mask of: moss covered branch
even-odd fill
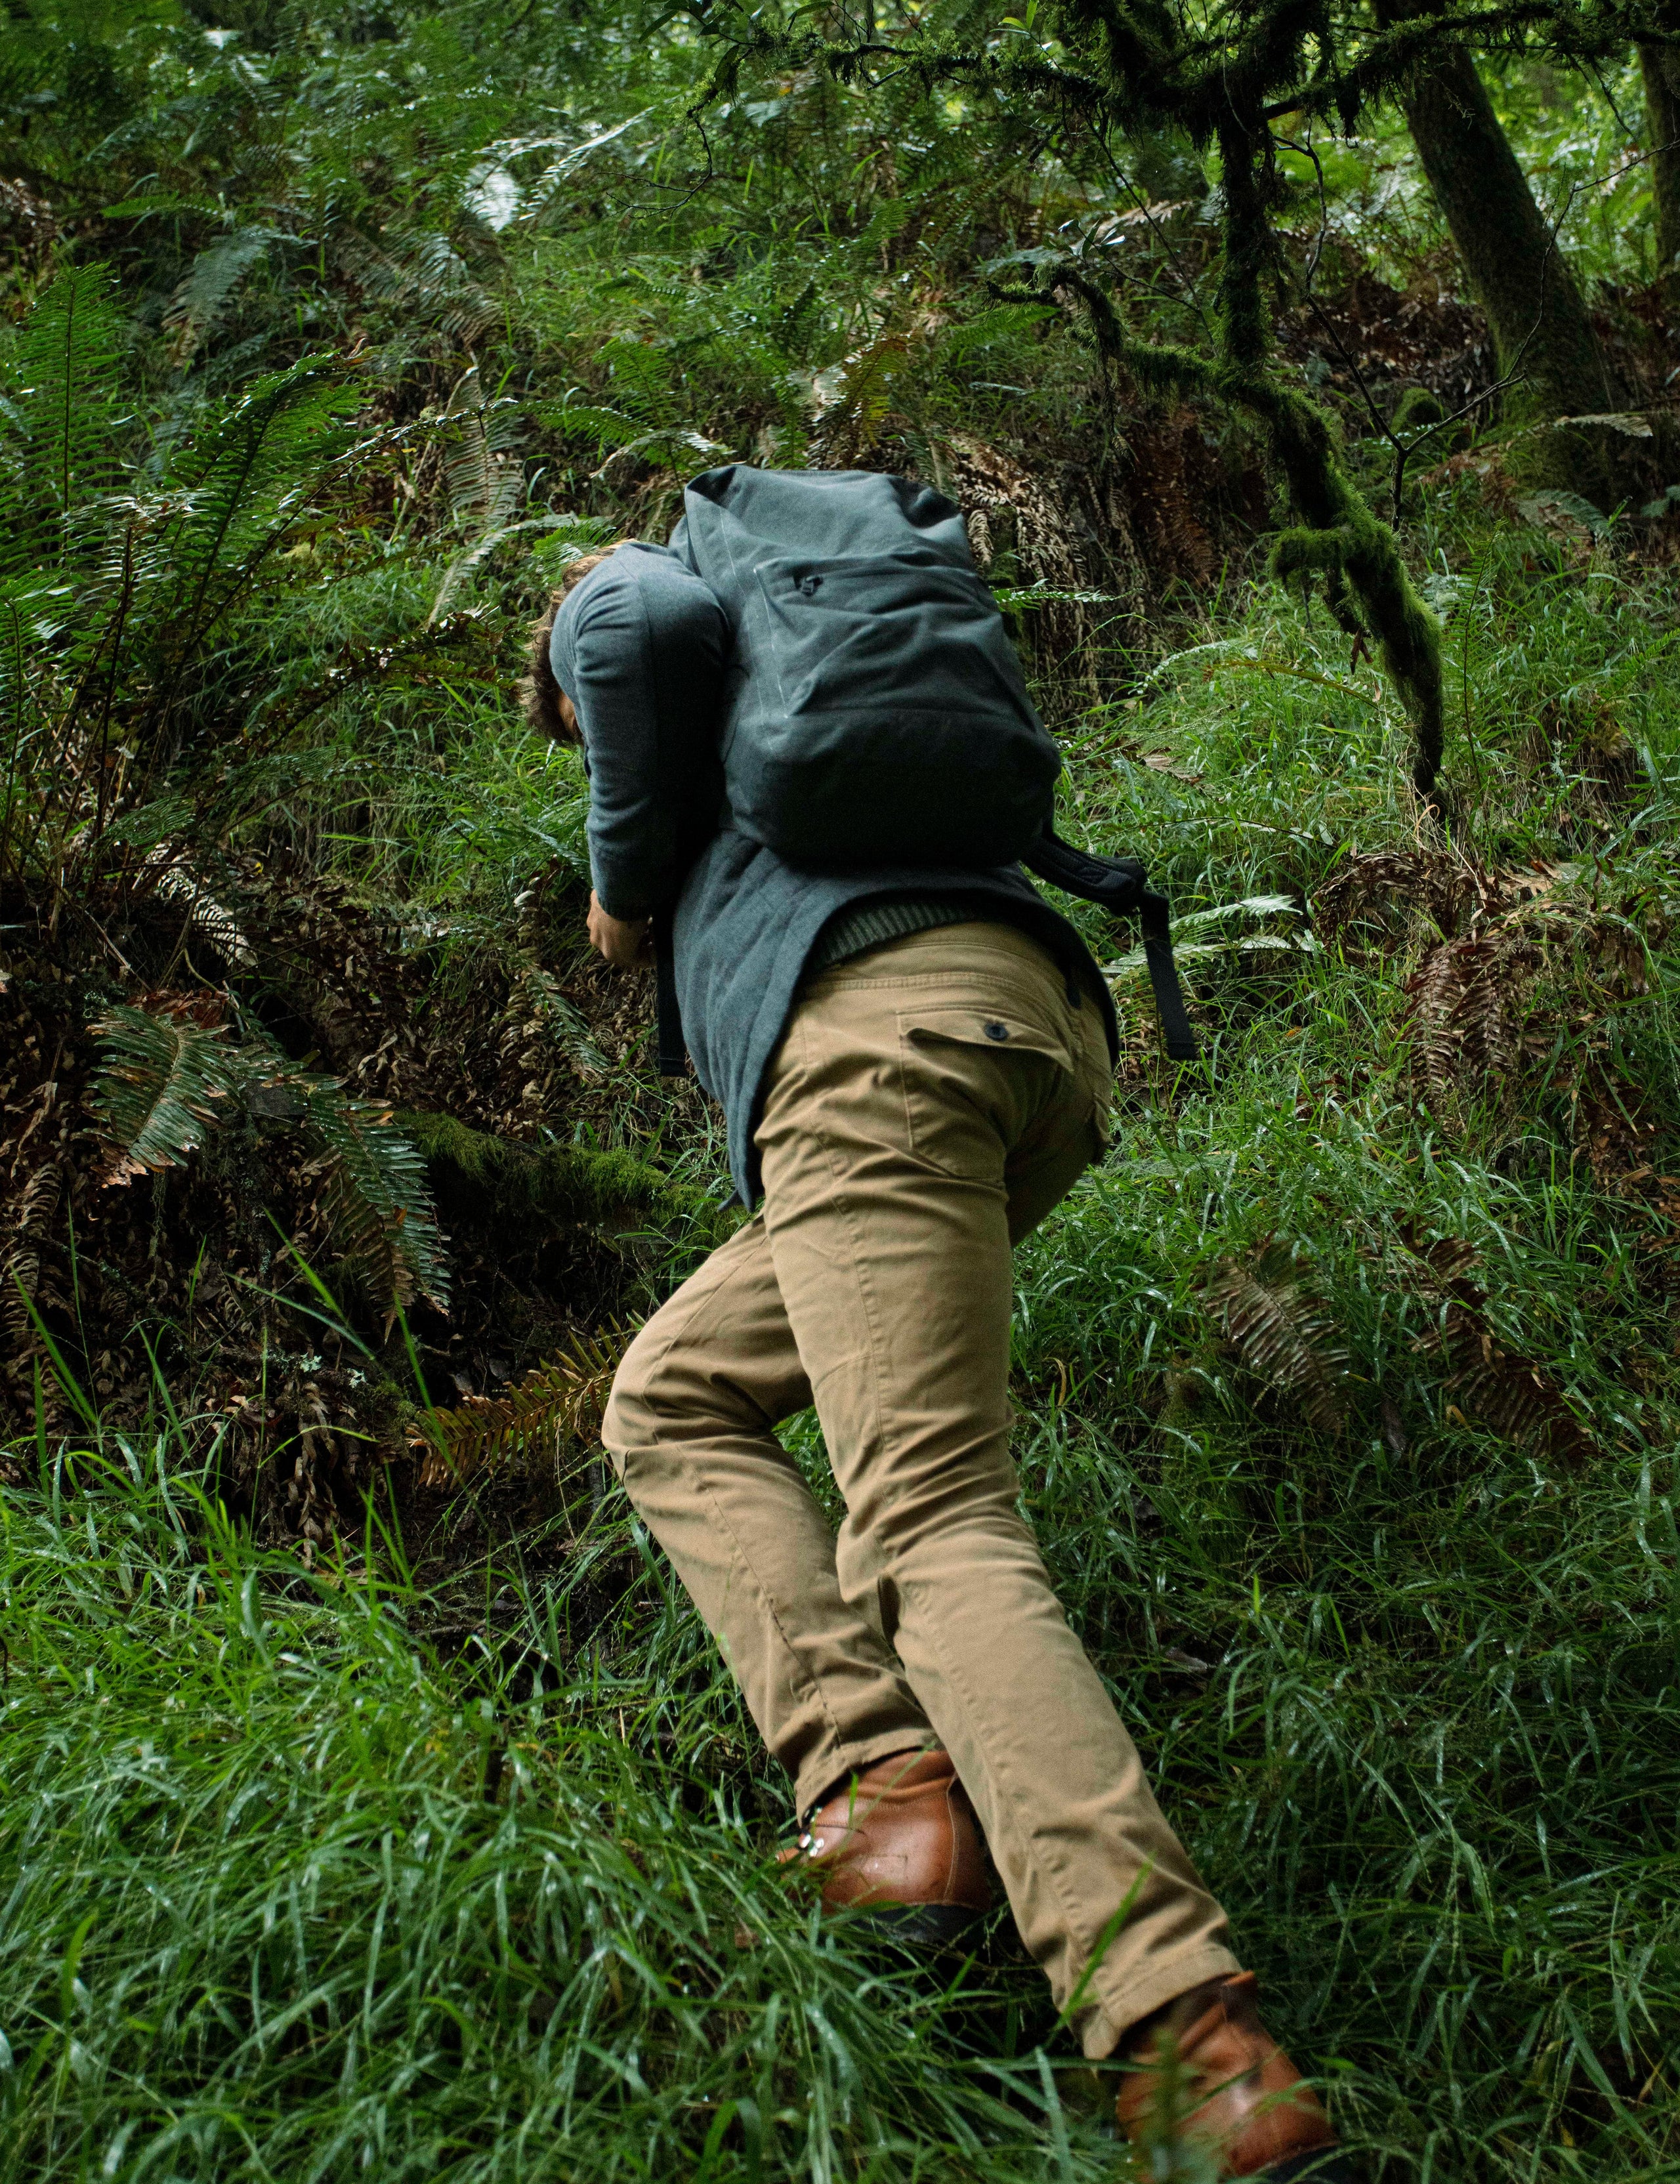
[[[477,1131],[448,1115],[411,1112],[400,1116],[400,1126],[426,1157],[432,1186],[447,1219],[470,1218],[493,1226],[514,1249],[540,1244],[561,1229],[585,1228],[613,1235],[648,1230],[707,1245],[720,1241],[738,1224],[739,1210],[722,1209],[704,1193],[672,1182],[661,1171],[622,1150],[595,1150],[572,1145],[534,1146]]]

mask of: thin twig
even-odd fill
[[[1406,452],[1374,399],[1356,361],[1311,290],[1329,226],[1327,187],[1321,162],[1310,138],[1305,147],[1288,138],[1273,140],[1310,159],[1317,179],[1321,213],[1321,227],[1308,263],[1305,288],[1305,298],[1349,370],[1377,429],[1395,450],[1399,474],[1402,474]],[[1394,521],[1399,521],[1399,504],[1397,490],[1394,507]]]
[[[1115,161],[1104,130],[1094,131],[1098,146],[1117,183],[1134,198],[1143,216],[1180,279],[1182,288],[1182,301],[1193,311],[1209,342],[1213,340],[1213,331],[1199,298],[1195,294],[1191,277],[1183,267],[1171,241],[1154,217],[1147,196]]]

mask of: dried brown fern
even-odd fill
[[[1217,499],[1221,482],[1206,443],[1203,418],[1188,404],[1180,404],[1162,415],[1133,419],[1127,427],[1128,465],[1125,476],[1132,529],[1143,543],[1149,566],[1163,577],[1182,578],[1199,588],[1210,582],[1218,566],[1218,552],[1201,515]]]
[[[1034,615],[1033,640],[1043,666],[1054,662],[1064,671],[1072,666],[1077,680],[1097,695],[1086,608],[1077,595],[1092,582],[1085,545],[1069,520],[1068,495],[1051,492],[1038,474],[1012,456],[971,435],[954,432],[941,442],[941,451],[951,471],[949,491],[962,508],[977,566],[987,575],[1012,554],[1024,583],[1061,596]]]
[[[1549,700],[1543,706],[1521,754],[1531,772],[1549,773],[1560,767],[1571,777],[1578,814],[1591,818],[1609,816],[1636,794],[1644,781],[1644,770],[1638,749],[1627,734],[1609,704],[1596,693],[1576,692]],[[1566,811],[1557,816],[1566,823],[1571,815]]]
[[[1444,1238],[1423,1245],[1409,1234],[1404,1239],[1415,1260],[1414,1285],[1438,1305],[1438,1323],[1412,1344],[1416,1355],[1440,1357],[1450,1368],[1444,1389],[1458,1407],[1510,1440],[1538,1442],[1554,1457],[1572,1461],[1593,1453],[1594,1445],[1553,1380],[1533,1361],[1504,1348],[1487,1318],[1488,1294],[1470,1277],[1480,1262],[1473,1247],[1462,1239]]]
[[[1607,1002],[1620,1002],[1643,996],[1651,989],[1650,948],[1667,939],[1668,922],[1660,905],[1636,896],[1628,898],[1615,908],[1598,907],[1579,916],[1573,934],[1578,956],[1594,993]]]
[[[1478,1091],[1490,1085],[1514,1090],[1521,1056],[1525,993],[1542,956],[1538,948],[1510,933],[1448,940],[1431,950],[1405,988],[1414,1049],[1429,1091],[1438,1103],[1449,1106],[1454,1094]]]
[[[63,1300],[43,1287],[41,1256],[63,1192],[64,1172],[58,1162],[49,1160],[36,1168],[22,1193],[9,1245],[0,1266],[0,1318],[11,1339],[10,1371],[20,1387],[35,1361],[45,1355],[36,1323],[36,1315],[61,1304]],[[43,1400],[53,1402],[57,1382],[43,1384]]]
[[[227,963],[241,969],[249,969],[256,963],[256,953],[233,915],[214,897],[197,877],[179,845],[162,843],[148,852],[141,867],[140,882],[157,898],[175,906],[183,916],[184,938],[201,939]]]
[[[1338,1434],[1345,1419],[1339,1385],[1346,1378],[1347,1362],[1328,1309],[1305,1284],[1294,1252],[1268,1238],[1243,1261],[1225,1260],[1203,1290],[1204,1304],[1219,1322],[1225,1341],[1246,1370],[1277,1393],[1297,1403],[1307,1421],[1321,1432]]]
[[[982,568],[990,565],[993,543],[1007,538],[1014,544],[1028,580],[1056,590],[1078,590],[1090,581],[1080,542],[1070,528],[1065,513],[1037,476],[1018,460],[971,435],[955,433],[942,443],[954,471],[954,495],[963,509]]]
[[[615,1323],[593,1336],[575,1330],[561,1355],[525,1375],[507,1395],[497,1397],[470,1396],[459,1406],[429,1414],[420,1484],[427,1489],[461,1484],[484,1470],[530,1472],[545,1462],[557,1474],[567,1446],[595,1444],[614,1377],[636,1330]]]
[[[1567,1087],[1606,1043],[1600,1024],[1616,1006],[1650,989],[1649,950],[1667,937],[1666,914],[1649,894],[1629,896],[1613,905],[1568,895],[1580,867],[1542,862],[1493,872],[1438,852],[1386,852],[1349,860],[1313,901],[1320,933],[1329,937],[1358,924],[1387,947],[1400,944],[1405,933],[1394,921],[1397,905],[1428,916],[1448,937],[1427,950],[1405,986],[1406,1020],[1418,1072],[1440,1117],[1457,1121],[1464,1098],[1494,1095],[1508,1108],[1521,1093],[1525,1069],[1536,1056],[1565,1054],[1561,1080]],[[1601,1132],[1616,1134],[1606,1113],[1598,1118]]]
[[[1581,1069],[1571,1090],[1572,1159],[1584,1162],[1596,1184],[1615,1195],[1638,1198],[1641,1188],[1655,1181],[1653,1157],[1661,1128],[1644,1091],[1593,1061]]]
[[[1388,946],[1399,942],[1413,916],[1426,916],[1446,939],[1457,936],[1477,911],[1486,913],[1503,904],[1493,877],[1471,863],[1442,850],[1385,850],[1349,856],[1312,899],[1315,928],[1327,940],[1358,924],[1366,936]]]

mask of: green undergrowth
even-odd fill
[[[1673,606],[1660,572],[1443,504],[1411,548],[1447,610],[1455,834],[1432,844],[1398,788],[1404,723],[1338,635],[1287,598],[1244,593],[1069,733],[1068,823],[1094,845],[1139,851],[1171,890],[1206,1066],[1174,1085],[1159,1061],[1142,981],[1115,973],[1126,1045],[1115,1148],[1020,1252],[1015,1364],[1023,1491],[1056,1584],[1266,1992],[1268,2020],[1327,2091],[1366,2176],[1424,2184],[1594,2184],[1679,2177],[1680,1545],[1673,1509],[1680,1384],[1674,1331],[1675,950]],[[788,1802],[701,1626],[616,1492],[420,1588],[381,1528],[314,1573],[254,1549],[193,1492],[183,1455],[108,1435],[95,1453],[25,1449],[32,1485],[6,1494],[0,1825],[0,2177],[227,2178],[1092,2180],[1119,2171],[1104,2103],[1000,1915],[972,1964],[939,1974],[881,1955],[855,1924],[826,1927],[773,1861]],[[492,1223],[631,1217],[681,1255],[715,1233],[719,1149],[708,1136],[661,1145],[670,1182],[623,1152],[509,1149],[440,1118],[409,1118],[437,1184],[487,1201]],[[1417,980],[1483,944],[1514,947],[1510,1021],[1471,983],[1433,1046],[1420,1029]],[[1377,856],[1399,876],[1334,916],[1337,885]],[[1475,882],[1444,926],[1427,908],[1444,872]],[[1103,960],[1122,962],[1132,937],[1080,911]],[[821,1483],[821,1436],[807,1417],[787,1440]]]
[[[554,1144],[537,1147],[478,1131],[443,1113],[409,1112],[399,1117],[403,1131],[423,1154],[445,1210],[492,1225],[506,1243],[532,1244],[561,1227],[586,1224],[618,1235],[656,1229],[668,1251],[704,1250],[721,1242],[737,1223],[738,1215],[720,1211],[717,1196],[678,1181],[626,1150]]]
[[[19,889],[47,887],[53,928],[107,956],[138,904],[147,966],[209,981],[223,852],[347,885],[436,968],[426,1008],[447,1050],[487,961],[531,971],[502,1026],[554,1076],[536,1135],[409,1113],[446,1231],[524,1249],[581,1224],[633,1259],[639,1304],[728,1228],[720,1132],[697,1100],[665,1099],[632,1028],[606,1041],[559,974],[576,957],[587,859],[582,766],[518,716],[525,627],[577,545],[665,535],[685,475],[722,460],[907,462],[988,510],[989,566],[1067,757],[1065,831],[1140,857],[1169,895],[1206,1060],[1175,1083],[1160,1054],[1135,939],[1073,907],[1113,979],[1124,1034],[1115,1148],[1018,1256],[1017,1454],[1055,1585],[1143,1748],[1165,1805],[1227,1907],[1274,2030],[1318,2078],[1371,2184],[1680,2184],[1680,707],[1671,517],[1530,519],[1502,492],[1492,445],[1460,476],[1420,454],[1398,512],[1414,582],[1443,618],[1447,825],[1438,831],[1404,786],[1410,736],[1392,689],[1330,617],[1252,577],[1278,508],[1228,420],[1151,408],[1050,304],[999,292],[1063,260],[1107,268],[1134,333],[1197,342],[1212,294],[1209,177],[1185,143],[1130,146],[1160,220],[1133,220],[1108,147],[1049,142],[1004,100],[817,71],[687,118],[710,64],[697,33],[639,7],[223,11],[226,28],[151,0],[15,9],[1,362],[10,404],[32,388],[16,476],[37,541],[37,715],[19,710],[0,858]],[[543,1510],[509,1542],[482,1474],[451,1502],[418,1583],[392,1528],[339,1539],[315,1558],[264,1552],[228,1521],[206,1448],[251,1391],[206,1379],[120,1418],[39,1401],[0,1488],[0,2184],[1092,2184],[1119,2166],[1105,2092],[1059,2027],[1002,1914],[968,1967],[917,1968],[827,1924],[773,1858],[791,1814],[712,1646],[616,1493]],[[1282,155],[1294,255],[1327,300],[1364,265],[1421,308],[1394,374],[1375,382],[1386,413],[1433,342],[1429,300],[1452,285],[1442,231],[1398,124]],[[1589,84],[1510,55],[1494,87],[1588,282],[1622,292],[1650,272],[1649,164],[1623,159],[1631,64]],[[155,1292],[120,1285],[120,1327],[84,1323],[98,1241],[63,1207],[63,1277],[38,1284],[60,1356],[160,1348]],[[41,1273],[56,1087],[6,1140],[22,1233],[1,1238],[0,1323],[34,1345],[25,1275]],[[293,991],[284,962],[339,973],[325,936],[252,925],[253,989]],[[191,629],[177,618],[182,568],[159,543],[222,480],[191,545],[216,588]],[[1345,461],[1386,510],[1394,450],[1344,387]],[[320,398],[269,463],[234,463],[241,434]],[[820,1433],[808,1415],[786,1439],[833,1510]],[[109,667],[90,764],[82,699]]]
[[[564,1598],[496,1589],[503,1646],[441,1652],[427,1634],[448,1607],[375,1570],[386,1550],[311,1575],[236,1536],[164,1457],[130,1448],[75,1457],[5,1507],[3,1603],[7,1670],[0,1864],[8,1880],[0,1923],[0,2173],[8,2177],[642,2179],[692,2176],[1054,2178],[1071,2159],[1054,2073],[1007,2036],[1011,1999],[972,1969],[930,1979],[847,1925],[829,1926],[770,1854],[771,1838],[715,1766],[717,1727],[675,1736],[660,1693],[672,1669],[714,1681],[655,1578],[637,1663],[568,1645]]]

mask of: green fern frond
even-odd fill
[[[411,675],[419,679],[438,653],[474,639],[483,644],[493,634],[476,609],[446,615],[400,639],[373,645],[345,647],[323,676],[297,688],[276,692],[267,705],[254,709],[243,740],[248,752],[273,749],[311,716],[344,697],[353,688],[379,681],[398,688]]]
[[[1010,302],[993,305],[943,332],[934,346],[933,359],[937,369],[952,370],[967,363],[977,351],[992,346],[1022,341],[1040,324],[1060,315],[1053,306],[1035,303]]]
[[[476,533],[492,531],[509,519],[523,484],[523,467],[517,458],[518,424],[513,404],[505,398],[486,401],[476,365],[465,374],[453,392],[444,417],[455,429],[444,456],[444,472],[452,514]]]
[[[612,1065],[598,1044],[593,1031],[582,1013],[569,998],[552,975],[539,965],[532,964],[520,979],[515,995],[520,1015],[528,1011],[531,1026],[546,1031],[563,1053],[590,1073],[604,1078],[611,1073]]]
[[[529,1471],[540,1462],[557,1466],[567,1444],[596,1442],[612,1382],[636,1329],[615,1323],[593,1336],[574,1330],[560,1355],[527,1374],[503,1397],[470,1397],[460,1406],[430,1413],[427,1452],[420,1482],[428,1487],[461,1483],[486,1469]]]
[[[550,532],[559,531],[570,543],[577,530],[577,520],[569,515],[544,515],[498,525],[488,531],[449,565],[440,584],[428,616],[428,627],[435,625],[450,603],[462,580],[487,560],[508,538],[533,532]],[[610,527],[597,522],[591,528],[604,532]],[[568,558],[577,558],[578,549]]]
[[[448,1268],[422,1155],[381,1103],[347,1098],[338,1081],[300,1072],[256,1027],[247,1024],[244,1046],[226,1044],[225,1025],[209,1017],[203,1003],[154,994],[140,1005],[116,1006],[93,1029],[107,1054],[92,1086],[92,1106],[112,1147],[105,1180],[115,1184],[181,1162],[244,1095],[259,1088],[285,1088],[302,1099],[301,1121],[319,1147],[308,1172],[324,1183],[326,1216],[337,1247],[362,1272],[374,1291],[404,1306],[418,1294],[447,1310],[449,1289]]]
[[[617,526],[609,520],[572,514],[554,517],[553,531],[547,531],[533,543],[533,556],[550,586],[558,586],[567,566],[575,560],[607,546],[618,534]]]
[[[121,326],[111,268],[99,265],[65,269],[48,284],[25,321],[16,359],[16,394],[8,408],[15,434],[15,468],[0,512],[7,519],[0,538],[0,573],[15,573],[37,556],[62,562],[74,549],[78,510],[114,483],[116,364],[121,348]]]
[[[203,1144],[205,1133],[220,1118],[220,1106],[241,1088],[249,1068],[242,1054],[225,1043],[225,1026],[194,1012],[195,1004],[165,996],[152,996],[145,1006],[118,1006],[92,1028],[107,1056],[94,1079],[90,1101],[111,1146],[103,1180],[108,1184],[125,1184],[136,1176],[175,1166]]]
[[[337,1245],[380,1293],[404,1306],[419,1293],[443,1310],[448,1306],[449,1272],[422,1154],[393,1123],[392,1111],[381,1103],[347,1098],[337,1080],[281,1072],[270,1080],[285,1082],[304,1095],[306,1123],[323,1146],[312,1168],[326,1184],[326,1210]]]
[[[265,257],[275,231],[261,226],[243,226],[219,239],[197,255],[186,277],[176,286],[164,318],[164,331],[172,336],[169,360],[177,369],[185,369],[250,270]]]
[[[558,405],[542,405],[539,414],[552,421],[557,429],[590,440],[598,449],[631,448],[646,437],[649,430],[648,421],[604,405],[565,404]]]
[[[308,504],[311,488],[340,451],[342,421],[362,397],[335,359],[305,358],[287,370],[265,376],[214,429],[203,432],[182,465],[179,482],[185,488],[185,505],[167,540],[175,570],[175,596],[159,623],[172,630],[171,649],[179,657],[192,653]]]

